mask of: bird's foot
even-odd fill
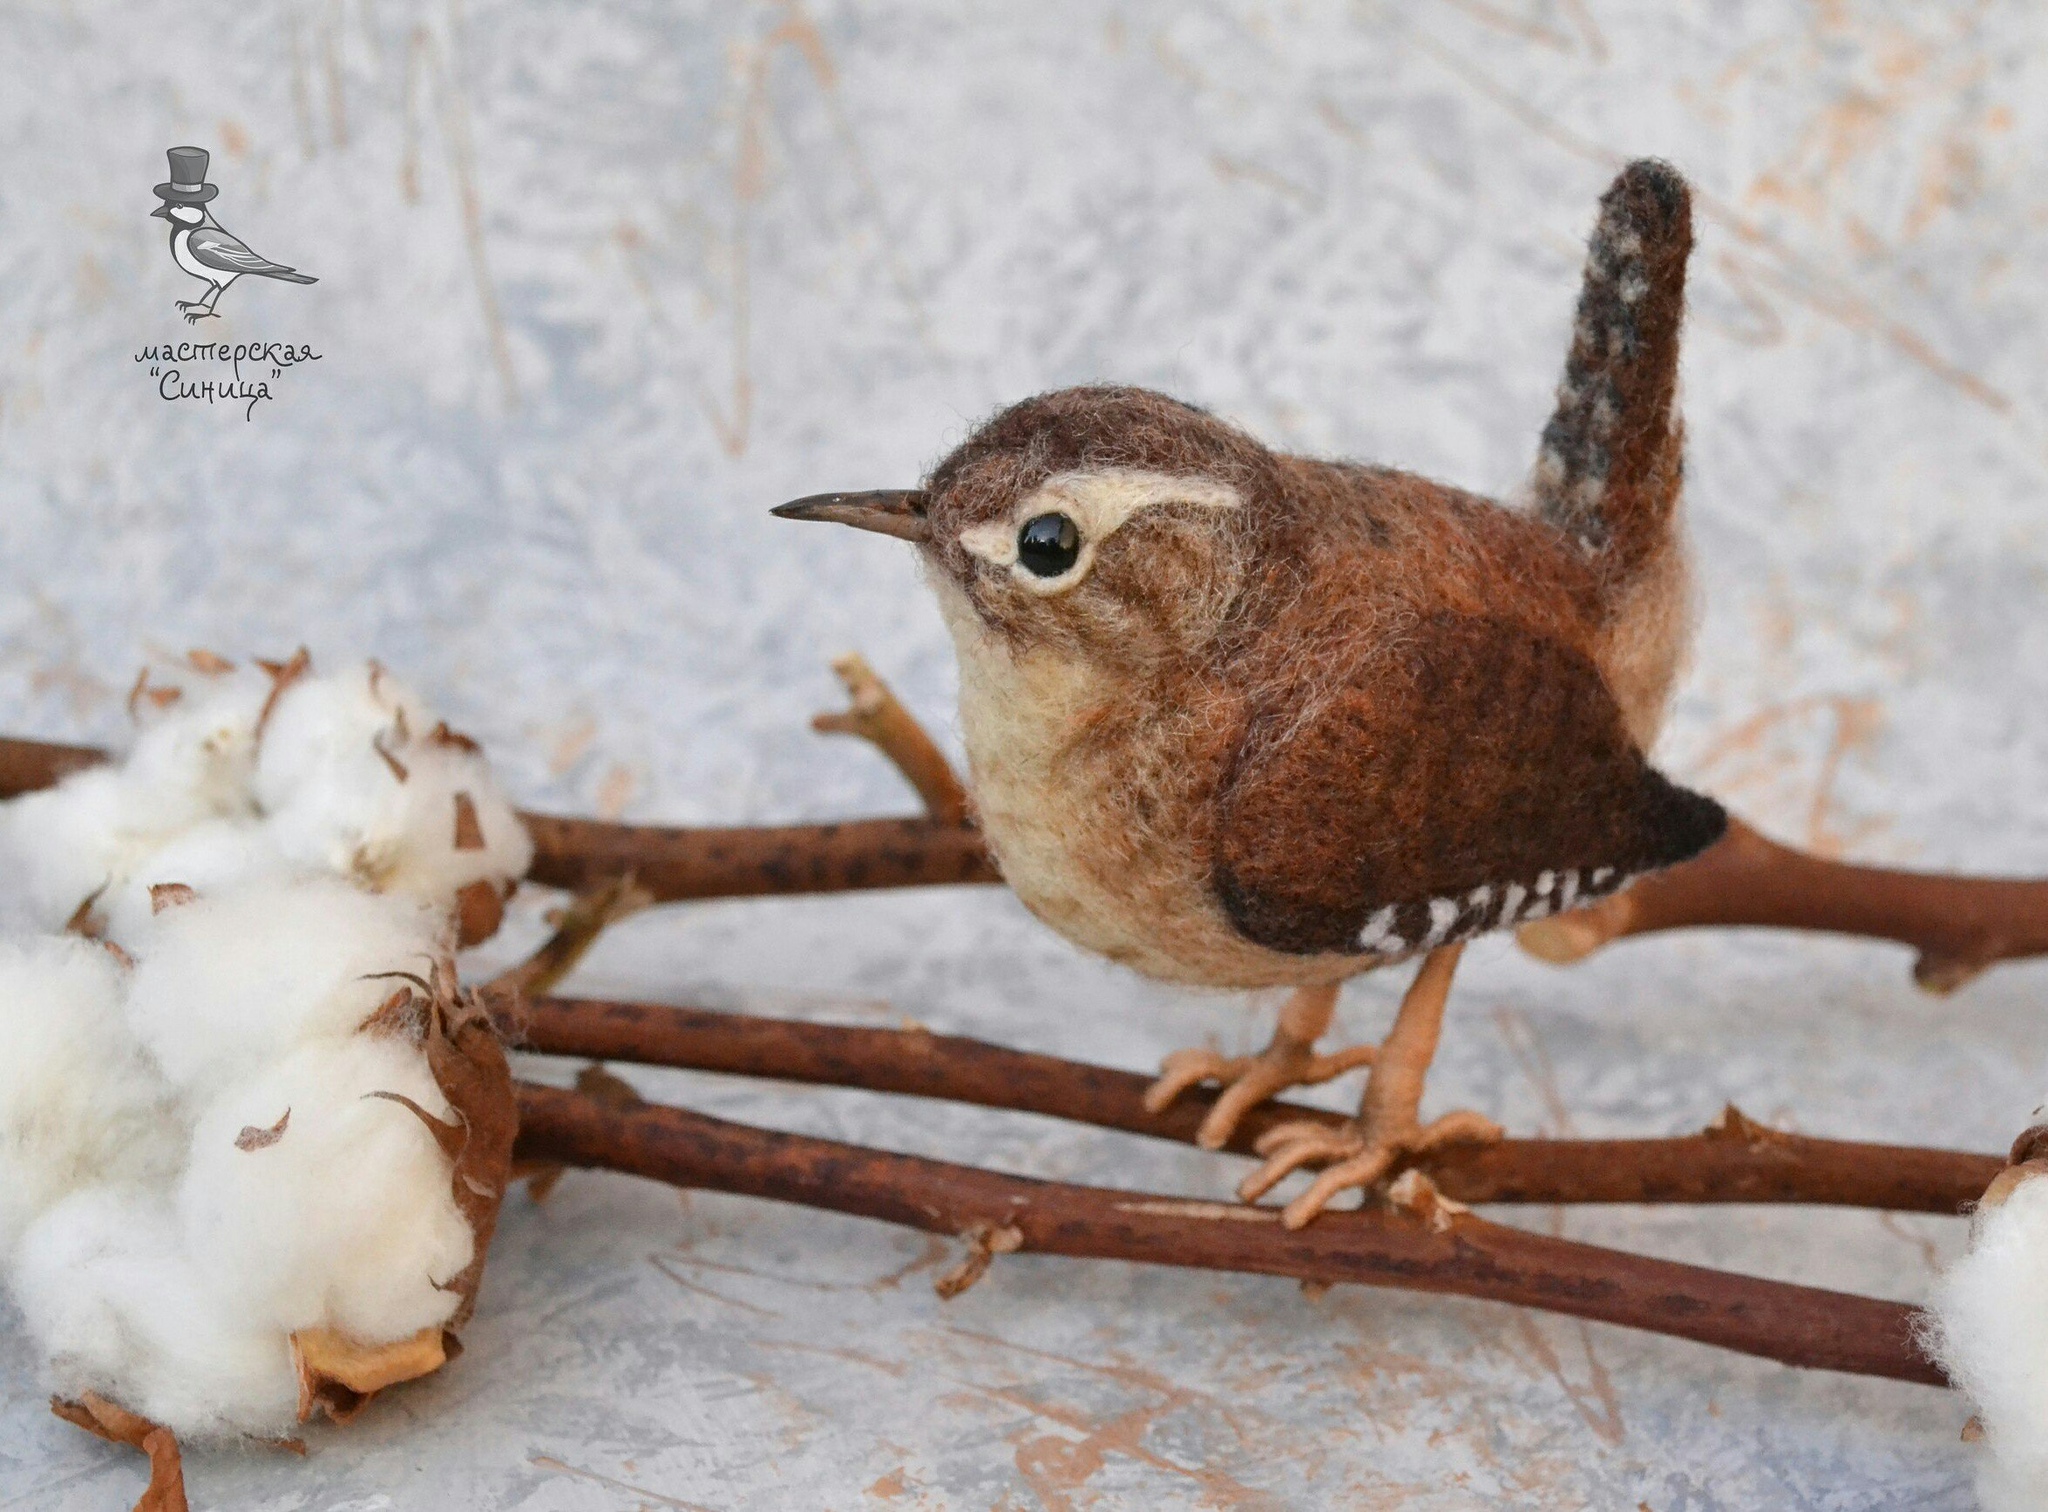
[[[1159,1077],[1145,1093],[1146,1111],[1158,1115],[1188,1089],[1206,1080],[1221,1084],[1225,1090],[1199,1126],[1195,1142],[1204,1149],[1219,1149],[1228,1142],[1238,1123],[1254,1106],[1293,1086],[1321,1084],[1360,1066],[1370,1066],[1378,1052],[1375,1045],[1360,1045],[1326,1055],[1315,1054],[1312,1042],[1282,1031],[1255,1057],[1227,1057],[1208,1049],[1186,1049],[1165,1057]]]
[[[1338,1193],[1350,1189],[1383,1189],[1400,1168],[1449,1145],[1493,1143],[1502,1137],[1501,1127],[1476,1112],[1461,1109],[1423,1126],[1411,1118],[1398,1121],[1358,1118],[1336,1127],[1305,1120],[1282,1124],[1267,1132],[1255,1146],[1266,1162],[1239,1185],[1238,1194],[1247,1202],[1255,1201],[1295,1170],[1309,1166],[1322,1167],[1314,1183],[1284,1208],[1282,1222],[1289,1229],[1300,1229],[1318,1216]]]
[[[180,302],[181,307],[184,317],[189,324],[195,324],[201,318],[217,317],[217,312],[196,304],[190,305]]]

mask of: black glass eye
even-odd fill
[[[1081,543],[1079,531],[1072,520],[1064,514],[1050,513],[1032,518],[1021,527],[1018,539],[1018,557],[1022,564],[1035,575],[1046,578],[1059,576],[1072,567],[1077,559]]]

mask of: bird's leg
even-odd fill
[[[1296,1122],[1276,1126],[1258,1141],[1257,1149],[1267,1162],[1240,1185],[1239,1195],[1253,1202],[1296,1169],[1313,1164],[1324,1167],[1310,1188],[1285,1208],[1282,1221],[1291,1229],[1311,1222],[1338,1193],[1349,1188],[1372,1188],[1392,1174],[1399,1162],[1450,1144],[1491,1142],[1501,1136],[1500,1128],[1477,1113],[1460,1110],[1422,1126],[1418,1115],[1426,1077],[1438,1045],[1443,1014],[1462,945],[1451,945],[1429,952],[1404,997],[1393,1026],[1374,1059],[1357,1117],[1347,1126],[1334,1129],[1320,1123]]]
[[[1198,1129],[1196,1142],[1205,1149],[1218,1149],[1228,1142],[1239,1121],[1255,1105],[1292,1086],[1320,1084],[1359,1066],[1371,1064],[1378,1050],[1372,1046],[1353,1047],[1328,1055],[1316,1055],[1314,1046],[1331,1022],[1339,988],[1334,984],[1299,988],[1283,1006],[1272,1039],[1264,1050],[1253,1057],[1226,1057],[1207,1049],[1186,1049],[1169,1055],[1144,1099],[1147,1110],[1157,1115],[1195,1084],[1213,1079],[1225,1089]]]

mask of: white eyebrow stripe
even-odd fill
[[[1242,507],[1242,495],[1229,484],[1197,475],[1178,475],[1144,470],[1116,468],[1062,473],[1048,479],[1020,502],[1007,520],[981,523],[960,532],[959,541],[968,552],[998,566],[1009,566],[1016,561],[1016,532],[1024,522],[1041,513],[1062,512],[1073,518],[1086,544],[1099,544],[1141,510],[1161,504],[1176,503],[1223,509]]]

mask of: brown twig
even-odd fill
[[[969,802],[966,789],[945,756],[928,733],[859,654],[850,653],[833,661],[833,669],[847,689],[852,705],[845,711],[821,713],[811,719],[814,731],[854,735],[875,745],[919,794],[929,818],[942,825],[960,825],[968,822]]]
[[[106,753],[96,748],[12,738],[0,738],[0,799],[51,786],[72,773],[106,761]]]
[[[520,816],[535,841],[536,857],[528,876],[537,883],[579,891],[628,872],[658,901],[807,893],[1000,881],[978,832],[965,826],[940,824],[925,818],[873,819],[811,825],[717,828],[669,828],[620,825],[522,812]]]
[[[1808,930],[1896,941],[1917,950],[1914,979],[1928,991],[1949,992],[1997,962],[2048,953],[2048,880],[1995,879],[1891,870],[1828,860],[1778,844],[1731,817],[1725,838],[1693,861],[1650,876],[1598,905],[1523,928],[1521,939],[1536,955],[1561,963],[1576,960],[1619,938],[1658,931],[1703,926],[1762,926]]]
[[[635,826],[522,811],[520,815],[537,848],[529,878],[536,883],[582,892],[629,874],[656,902],[1000,881],[979,834],[967,825],[924,818],[871,819],[822,824],[715,828]],[[102,750],[0,737],[0,799],[49,786],[71,772],[106,760]]]
[[[522,998],[548,992],[571,972],[607,927],[649,907],[654,901],[629,873],[576,895],[562,911],[551,936],[527,958],[490,981],[484,990],[502,997]]]
[[[1427,1218],[1378,1207],[1330,1214],[1301,1230],[1285,1230],[1275,1210],[1033,1180],[805,1136],[768,1131],[655,1104],[616,1108],[572,1092],[522,1084],[519,1154],[526,1159],[625,1172],[685,1187],[719,1190],[865,1216],[929,1232],[959,1236],[1013,1231],[1020,1250],[1456,1294],[1494,1300],[1681,1337],[1787,1363],[1941,1386],[1946,1379],[1912,1342],[1919,1313],[1908,1305],[1656,1260],[1508,1228],[1441,1205]]]
[[[1193,1090],[1156,1116],[1144,1108],[1145,1076],[928,1032],[825,1025],[649,1004],[541,997],[525,1004],[522,1048],[541,1053],[668,1066],[911,1095],[1040,1114],[1190,1144],[1217,1092]],[[1517,1140],[1437,1151],[1422,1166],[1446,1195],[1463,1202],[1576,1203],[1798,1203],[1955,1214],[1976,1200],[2004,1163],[2000,1156],[1821,1139],[1771,1130],[1729,1109],[1715,1126],[1700,1134],[1662,1139]],[[1335,1113],[1274,1101],[1244,1117],[1227,1148],[1249,1154],[1262,1133],[1282,1122],[1305,1119],[1342,1123]]]
[[[2048,880],[1986,878],[1889,870],[1832,861],[1776,844],[1735,820],[1726,838],[1696,860],[1649,877],[1604,903],[1523,929],[1522,942],[1547,960],[1572,961],[1626,936],[1688,927],[1749,926],[1814,930],[1900,942],[1919,951],[1915,978],[1933,990],[1950,990],[1993,963],[2048,953]],[[520,814],[537,846],[531,880],[579,892],[629,873],[657,902],[1001,881],[978,832],[968,826],[921,818],[857,820],[828,824],[716,828],[631,826],[535,813]],[[0,798],[43,787],[105,756],[91,748],[0,738]]]

